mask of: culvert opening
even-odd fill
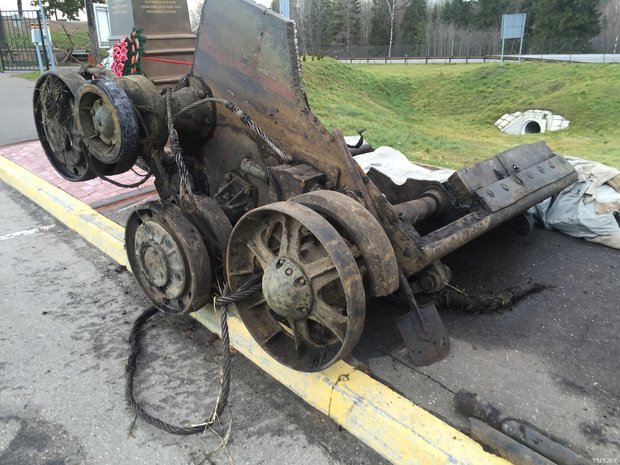
[[[532,109],[523,112],[519,111],[509,114],[505,114],[494,123],[503,133],[517,135],[542,133],[544,132],[561,130],[569,127],[570,121],[560,115],[554,114],[549,111]]]
[[[523,133],[525,134],[529,134],[540,133],[541,131],[541,127],[539,123],[535,121],[530,121],[524,126]]]

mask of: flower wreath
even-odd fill
[[[133,28],[132,32],[126,37],[122,37],[119,42],[115,43],[112,49],[112,60],[110,66],[111,71],[118,77],[136,74],[142,74],[141,64],[141,58],[144,52],[144,44],[146,40],[143,36],[141,29]]]

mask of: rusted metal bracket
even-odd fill
[[[457,411],[469,417],[472,427],[472,437],[495,449],[514,463],[523,464],[535,464],[588,465],[590,461],[570,448],[559,439],[524,420],[508,416],[490,403],[479,398],[477,394],[460,389],[455,396],[455,404]]]
[[[401,294],[410,306],[408,313],[397,319],[396,323],[405,344],[409,352],[410,359],[414,365],[419,366],[429,365],[443,359],[448,355],[450,348],[450,341],[445,327],[435,306],[432,302],[423,306],[418,305],[410,285],[404,273],[399,270]]]

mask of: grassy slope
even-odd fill
[[[340,127],[348,134],[360,127],[368,128],[367,137],[376,146],[385,144],[398,148],[413,160],[453,167],[459,167],[519,144],[544,140],[557,152],[596,160],[620,168],[620,66],[611,64],[556,64],[534,63],[448,65],[386,65],[348,66],[329,60],[303,63],[304,80],[310,103],[314,111],[329,128]],[[492,124],[503,114],[532,108],[549,110],[562,115],[571,121],[569,129],[553,133],[516,136],[502,134]]]

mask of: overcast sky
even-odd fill
[[[0,10],[16,10],[17,8],[17,2],[14,0],[0,0]],[[29,8],[29,6],[26,6],[30,3],[26,1],[27,2],[23,2],[24,4],[24,8]]]

